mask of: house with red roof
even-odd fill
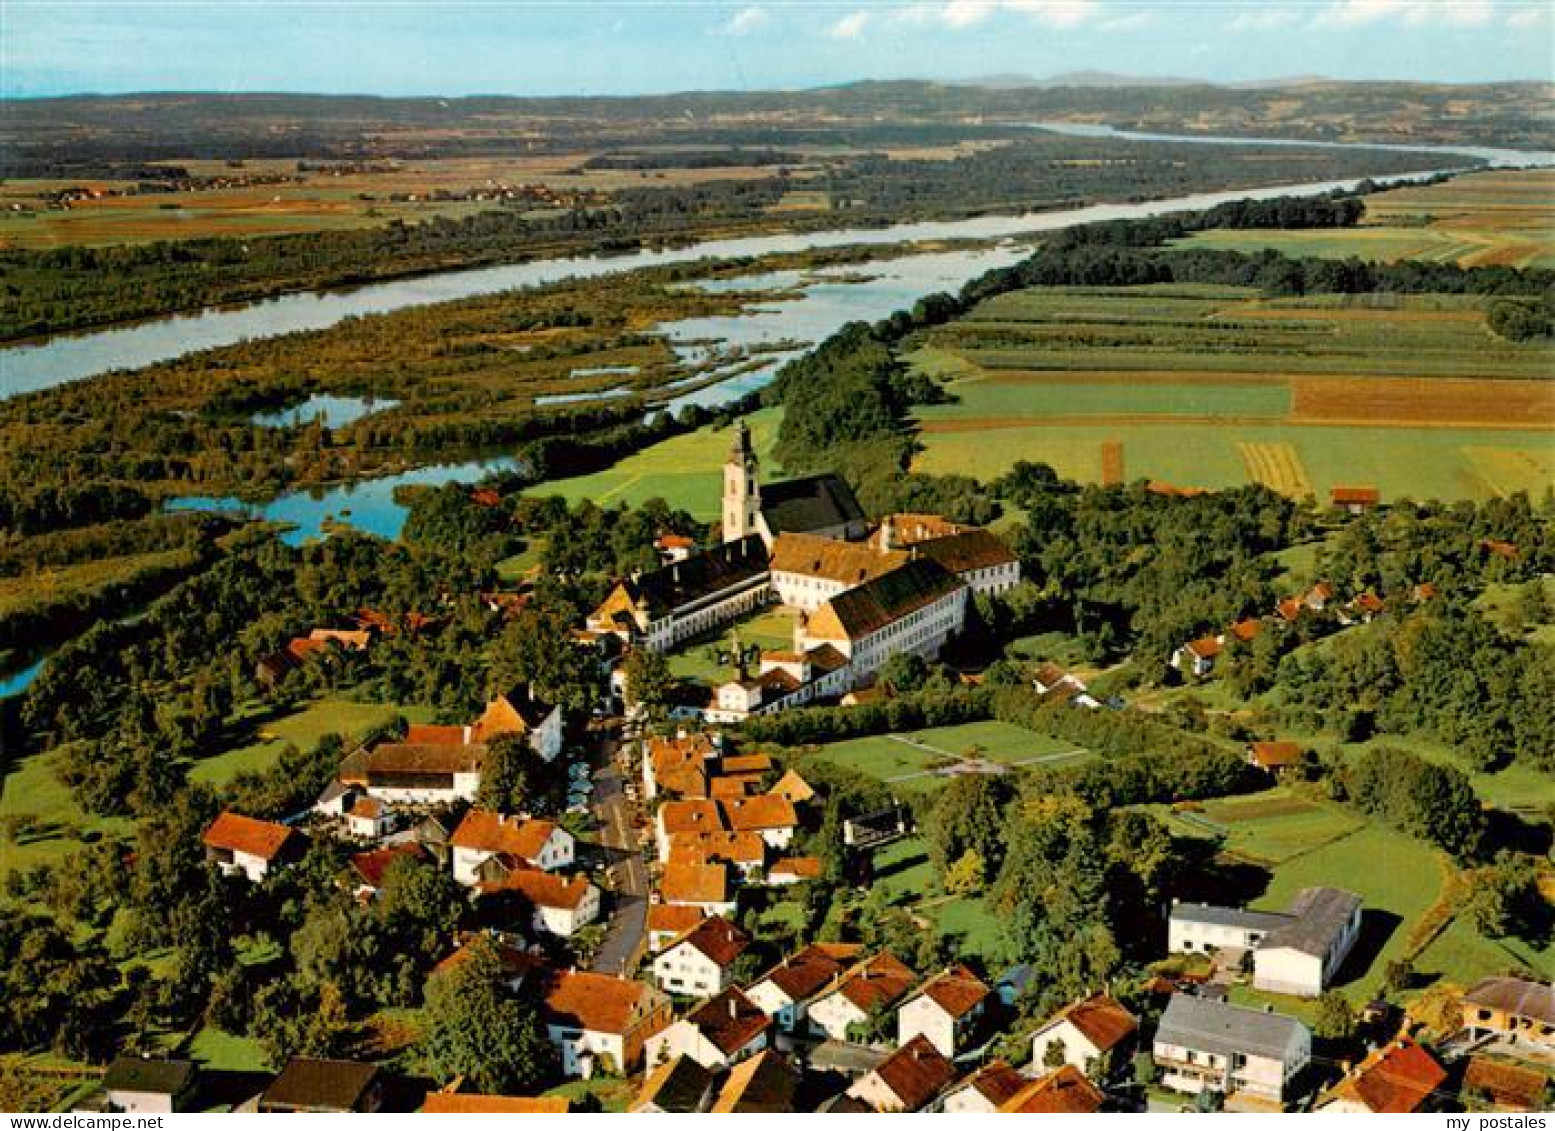
[[[227,811],[218,815],[201,835],[207,861],[215,864],[226,874],[242,874],[255,883],[262,882],[270,871],[300,858],[304,849],[305,837],[288,826]]]
[[[1040,1073],[1058,1065],[1050,1063],[1055,1060],[1084,1072],[1105,1059],[1117,1065],[1126,1057],[1138,1032],[1138,1020],[1119,1002],[1107,993],[1099,992],[1066,1006],[1036,1030],[1032,1037],[1032,1070]]]
[[[600,1069],[624,1076],[634,1073],[642,1066],[647,1041],[671,1022],[672,1012],[669,997],[646,983],[608,975],[568,970],[544,972],[539,989],[541,1012],[550,1041],[557,1050],[565,1075],[587,1077]]]
[[[992,991],[966,966],[959,964],[948,968],[927,981],[903,1003],[897,1014],[898,1044],[905,1045],[921,1034],[943,1055],[953,1058],[977,1032]]]
[[[575,860],[575,837],[552,821],[504,814],[482,808],[472,808],[464,816],[450,838],[453,874],[456,881],[467,886],[481,882],[481,867],[494,857],[507,857],[510,871],[514,862],[520,861],[531,868],[549,872],[569,868]]]
[[[1407,1114],[1428,1110],[1447,1078],[1447,1072],[1430,1053],[1407,1035],[1401,1036],[1371,1053],[1338,1083],[1318,1098],[1313,1110],[1328,1113],[1389,1114]]]
[[[850,1026],[867,1022],[875,1011],[896,1005],[920,979],[912,969],[888,952],[882,951],[856,964],[841,974],[827,987],[815,995],[806,1010],[810,1028],[815,1035],[829,1037],[838,1041],[848,1041]]]
[[[689,997],[706,998],[722,992],[733,983],[732,971],[734,963],[749,947],[751,940],[745,931],[721,916],[714,916],[702,920],[674,940],[655,957],[652,968],[655,982],[667,992]]]
[[[756,1055],[768,1047],[772,1026],[771,1019],[736,987],[730,987],[647,1040],[648,1063],[658,1064],[684,1054],[708,1069],[721,1069]]]
[[[920,1035],[903,1045],[848,1089],[848,1095],[862,1102],[873,1111],[883,1113],[916,1112],[924,1108],[955,1080],[957,1074],[954,1064],[938,1050],[928,1038]]]

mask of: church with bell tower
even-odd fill
[[[724,471],[722,519],[722,536],[725,543],[738,541],[751,534],[760,533],[761,499],[758,477],[758,461],[752,445],[748,425],[742,420],[737,424]]]

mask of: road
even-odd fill
[[[644,939],[649,891],[649,879],[633,820],[636,807],[623,791],[623,775],[615,759],[613,743],[606,746],[606,757],[594,780],[593,808],[601,830],[601,842],[610,863],[608,869],[614,881],[612,911],[604,939],[590,966],[597,973],[630,974],[629,968],[640,952]]]

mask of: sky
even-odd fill
[[[594,2],[587,0],[279,0],[0,0],[0,97],[157,90],[347,92],[389,95],[544,94],[626,94],[691,90],[787,89],[882,78],[965,79],[1000,73],[1043,76],[1083,69],[1236,82],[1315,73],[1340,78],[1471,82],[1510,79],[1555,79],[1555,4],[1548,0],[1221,0],[908,0],[898,3],[834,0]]]

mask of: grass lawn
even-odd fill
[[[192,780],[220,786],[244,770],[262,770],[270,765],[288,743],[306,750],[328,734],[343,734],[349,740],[401,713],[413,721],[430,721],[431,713],[423,709],[361,703],[328,697],[317,701],[293,713],[277,718],[270,717],[264,703],[250,703],[240,710],[233,721],[242,734],[235,745],[200,760],[188,774]]]
[[[646,448],[607,469],[590,475],[542,483],[526,492],[538,496],[560,495],[572,503],[588,498],[603,506],[621,501],[636,507],[653,496],[665,499],[672,507],[686,510],[701,521],[712,521],[721,517],[721,467],[727,458],[732,430],[709,427]],[[778,478],[770,453],[781,418],[781,407],[764,409],[747,417],[755,449],[762,460],[765,477]]]
[[[1226,830],[1225,850],[1239,857],[1258,863],[1276,865],[1355,833],[1367,824],[1366,820],[1335,805],[1309,801],[1277,789],[1249,798],[1237,798],[1208,802],[1203,817]]]
[[[1364,902],[1362,933],[1341,976],[1340,990],[1355,1004],[1376,995],[1387,961],[1404,958],[1411,930],[1441,894],[1444,877],[1438,853],[1420,842],[1373,822],[1351,834],[1276,865],[1267,891],[1253,906],[1261,910],[1284,910],[1303,887],[1330,886],[1356,892]]]
[[[824,745],[814,757],[852,768],[908,791],[934,790],[949,780],[930,771],[961,760],[976,746],[982,758],[1013,766],[1040,764],[1050,757],[1057,761],[1075,749],[1074,744],[1001,722],[989,721],[930,729],[909,734],[873,736]]]
[[[1372,746],[1391,746],[1406,749],[1428,760],[1455,767],[1467,774],[1471,785],[1482,800],[1498,808],[1513,810],[1521,808],[1536,808],[1555,799],[1555,778],[1523,762],[1514,762],[1496,772],[1485,772],[1472,767],[1459,751],[1451,746],[1423,736],[1383,736],[1366,744],[1350,745],[1342,748],[1349,757]]]
[[[1488,939],[1478,933],[1468,921],[1459,917],[1422,951],[1416,962],[1417,972],[1423,976],[1440,975],[1443,981],[1459,985],[1467,985],[1482,977],[1504,974],[1515,969],[1523,969],[1555,978],[1555,945],[1539,950],[1517,938]]]
[[[205,1026],[198,1031],[189,1043],[185,1054],[200,1063],[203,1069],[237,1072],[267,1072],[268,1067],[258,1042],[248,1037],[233,1035],[212,1026]]]
[[[55,861],[83,847],[82,836],[102,836],[128,832],[134,825],[129,819],[95,817],[84,812],[77,804],[68,787],[57,778],[55,770],[62,752],[55,750],[34,754],[20,761],[6,776],[0,792],[0,816],[30,815],[38,820],[39,829],[14,843],[0,839],[0,873]]]
[[[744,647],[758,646],[765,651],[792,649],[794,616],[791,610],[778,606],[760,610],[738,621],[686,642],[668,656],[670,671],[677,679],[711,686],[735,677],[733,666],[718,661],[718,653],[727,653],[736,630]]]
[[[1526,639],[1545,644],[1555,644],[1555,624],[1540,624],[1529,627],[1522,619],[1521,606],[1524,584],[1490,583],[1473,603],[1497,625],[1510,622],[1513,626],[1521,625]],[[1541,579],[1547,605],[1555,609],[1555,577],[1547,576]]]
[[[495,570],[499,578],[506,582],[513,582],[522,579],[528,570],[539,565],[545,542],[542,537],[528,540],[524,551],[495,563]]]
[[[990,970],[997,962],[1000,922],[979,897],[947,897],[938,893],[937,879],[923,837],[913,836],[889,844],[874,854],[875,886],[884,889],[889,899],[932,921],[940,933],[954,940],[957,951],[966,957],[979,958]]]

